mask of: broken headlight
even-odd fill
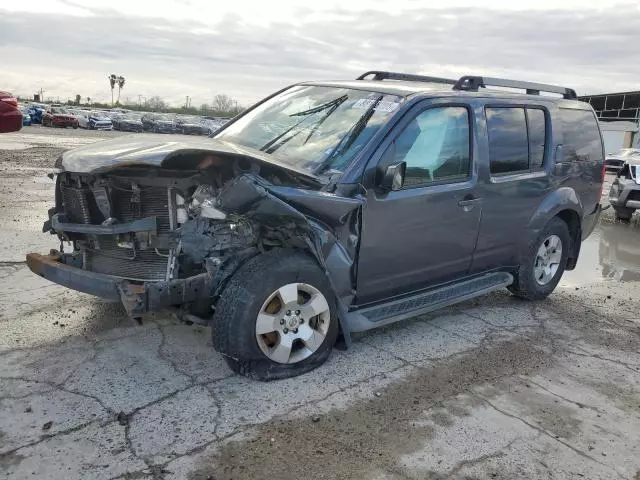
[[[201,217],[213,219],[226,219],[226,214],[215,207],[215,203],[216,197],[214,188],[210,185],[201,185],[196,188],[191,198],[191,201],[188,206],[188,214],[194,217]]]

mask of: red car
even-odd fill
[[[42,126],[59,127],[69,127],[78,128],[78,119],[73,115],[67,112],[67,110],[62,107],[50,107],[42,115]]]
[[[18,101],[14,96],[7,92],[0,91],[0,133],[4,133],[17,131],[22,128],[23,120],[22,112],[18,108]]]

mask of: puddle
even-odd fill
[[[635,228],[631,225],[621,224],[600,224],[592,234],[582,244],[580,256],[576,269],[564,274],[559,285],[567,287],[572,287],[607,281],[631,282],[640,281],[640,228]]]

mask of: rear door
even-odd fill
[[[480,191],[484,200],[483,213],[471,273],[477,273],[493,268],[516,265],[518,248],[524,235],[528,235],[527,224],[540,203],[552,188],[550,177],[551,138],[550,133],[551,119],[550,112],[545,105],[527,104],[486,104],[484,110],[487,130],[482,137],[483,150],[487,152],[488,162],[483,164],[480,173],[482,181]]]
[[[358,303],[364,303],[457,279],[467,274],[474,249],[483,202],[476,194],[477,175],[473,169],[475,152],[473,138],[474,115],[471,106],[463,104],[440,104],[415,106],[397,126],[375,156],[370,167],[377,171],[385,165],[403,161],[408,165],[402,190],[384,192],[371,185],[367,186],[367,203],[363,210],[362,229],[358,268],[357,291]]]

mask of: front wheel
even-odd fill
[[[337,337],[339,329],[334,296],[326,276],[314,260],[306,254],[289,250],[275,249],[247,261],[233,276],[220,296],[212,321],[213,344],[234,371],[243,375],[264,381],[293,377],[309,371],[321,365],[328,357]]]
[[[614,207],[615,215],[616,220],[625,222],[629,222],[635,210],[636,209],[624,207]]]
[[[546,298],[556,287],[566,267],[571,240],[567,224],[562,220],[556,217],[548,223],[535,242],[531,245],[523,262],[514,276],[514,283],[507,288],[516,296],[530,300],[538,300]]]

